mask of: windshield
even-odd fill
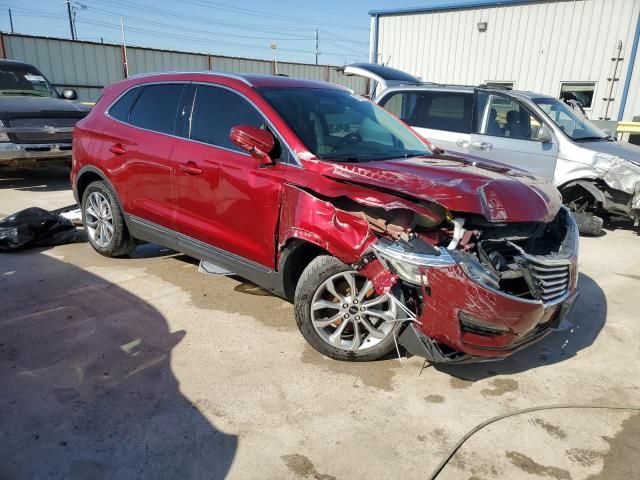
[[[566,135],[575,140],[604,140],[610,137],[600,130],[588,120],[582,116],[574,112],[574,110],[563,102],[552,98],[539,98],[533,100],[547,115]]]
[[[371,161],[431,154],[426,144],[405,125],[380,107],[361,97],[339,90],[299,88],[264,88],[259,90],[263,96],[287,123],[309,150],[318,157],[324,159],[351,161]]]
[[[4,65],[0,67],[0,95],[20,95],[37,96],[58,97],[57,93],[42,74],[36,68],[26,65]]]

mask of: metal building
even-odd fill
[[[520,90],[528,90],[561,97],[575,97],[584,104],[587,115],[594,120],[631,120],[640,114],[640,67],[637,63],[638,42],[640,37],[640,0],[449,0],[433,2],[427,7],[371,11],[371,61],[388,65],[418,76],[424,81],[472,85],[497,83]]]

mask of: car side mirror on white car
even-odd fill
[[[551,143],[552,141],[552,136],[550,130],[544,125],[542,125],[539,129],[537,135],[537,140],[541,142],[542,143]]]

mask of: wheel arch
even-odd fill
[[[77,203],[81,208],[82,199],[87,187],[94,181],[105,181],[113,193],[120,209],[123,213],[125,213],[120,199],[116,190],[113,185],[104,173],[99,169],[93,166],[84,166],[78,173],[74,188],[74,193]]]
[[[599,203],[601,206],[606,204],[606,198],[603,191],[598,187],[596,179],[580,178],[582,179],[575,179],[558,186],[558,189],[561,193],[563,197],[563,201],[566,201],[566,195],[573,189],[580,189],[588,194],[593,198],[594,202]]]
[[[286,299],[292,302],[294,298],[297,284],[305,268],[317,257],[321,255],[327,255],[334,256],[328,250],[318,243],[297,238],[290,238],[285,243],[281,250],[278,269],[281,273],[283,294]]]

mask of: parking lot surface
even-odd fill
[[[292,305],[237,277],[210,276],[197,272],[197,261],[155,245],[141,245],[129,258],[101,258],[86,242],[0,255],[0,479],[51,478],[229,478],[354,479],[387,478],[424,479],[465,432],[490,417],[523,408],[555,404],[640,405],[640,323],[640,236],[623,228],[597,238],[581,238],[579,300],[562,328],[536,345],[504,361],[454,367],[427,367],[416,357],[355,364],[330,361],[310,348],[296,329]],[[640,412],[570,409],[540,411],[508,418],[483,429],[464,445],[440,474],[439,479],[593,479],[636,478],[640,469]],[[53,209],[74,203],[64,168],[30,172],[0,172],[0,218],[30,205]]]

